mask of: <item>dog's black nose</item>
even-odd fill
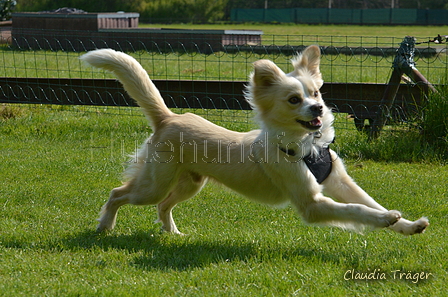
[[[319,103],[317,104],[316,104],[310,107],[310,109],[313,114],[313,115],[318,116],[322,115],[323,107],[323,105]]]

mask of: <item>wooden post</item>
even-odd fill
[[[413,59],[415,46],[415,38],[410,36],[406,36],[401,43],[394,60],[393,65],[393,71],[386,89],[384,93],[370,132],[370,140],[377,138],[387,121],[388,117],[390,117],[391,109],[397,93],[403,73],[407,74],[411,79],[415,78],[414,73],[415,67],[415,63]]]
[[[412,81],[416,83],[418,87],[422,90],[422,92],[426,94],[430,91],[434,92],[438,92],[437,91],[431,83],[415,68],[413,68],[411,72],[408,74],[409,73],[405,73],[410,77]]]
[[[400,85],[402,73],[398,68],[394,68],[391,76],[382,98],[381,102],[372,125],[370,133],[370,139],[374,139],[378,137],[383,127],[386,123],[388,119],[391,115],[391,109],[393,104]]]

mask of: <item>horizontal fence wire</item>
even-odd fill
[[[364,120],[372,120],[381,107],[381,99],[392,71],[392,65],[402,38],[398,37],[330,36],[284,35],[266,35],[251,31],[246,37],[243,32],[188,32],[172,32],[154,33],[137,30],[108,30],[89,32],[27,29],[13,30],[11,37],[1,39],[2,64],[0,68],[0,103],[13,103],[135,107],[135,102],[130,98],[111,74],[87,67],[80,62],[79,56],[87,51],[98,48],[111,48],[126,52],[134,57],[141,63],[160,90],[169,107],[176,108],[181,112],[192,109],[196,112],[206,114],[205,110],[217,110],[228,111],[219,120],[250,122],[251,112],[243,94],[249,76],[253,69],[252,63],[260,59],[270,59],[287,73],[292,71],[291,59],[309,45],[316,44],[322,49],[321,70],[325,83],[321,91],[326,102],[337,112],[351,115],[360,126]],[[446,85],[448,59],[446,44],[422,43],[416,46],[414,59],[419,71],[434,85]],[[414,83],[405,80],[400,86],[395,102],[387,111],[392,122],[409,122],[420,109],[424,97]],[[418,42],[428,41],[430,37],[416,37]]]

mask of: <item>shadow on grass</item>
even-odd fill
[[[245,262],[254,261],[259,262],[266,261],[287,260],[293,258],[302,258],[306,261],[340,263],[341,258],[348,257],[343,253],[329,253],[317,247],[298,247],[293,245],[289,247],[266,247],[270,243],[258,242],[254,243],[250,240],[214,239],[199,238],[194,236],[180,236],[169,234],[139,232],[124,235],[102,234],[96,234],[90,231],[85,231],[74,236],[63,239],[60,245],[62,249],[77,250],[100,250],[104,252],[112,250],[124,250],[131,254],[134,253],[138,254],[130,264],[145,270],[160,270],[165,271],[169,270],[182,271],[221,263],[239,261]]]
[[[339,263],[350,256],[343,252],[333,253],[322,250],[319,246],[310,246],[303,241],[304,246],[298,247],[294,245],[288,246],[271,246],[270,242],[254,242],[250,240],[232,239],[214,239],[200,238],[193,236],[179,236],[170,234],[150,233],[141,231],[131,234],[98,234],[89,230],[82,232],[62,238],[54,238],[47,242],[28,242],[21,240],[2,241],[2,245],[7,248],[30,250],[45,250],[51,252],[61,252],[66,251],[96,253],[107,253],[111,251],[126,251],[129,255],[136,254],[130,264],[138,268],[150,271],[167,271],[171,270],[182,271],[209,266],[211,264],[217,264],[237,261],[244,262],[285,261],[303,257],[303,261],[319,263]]]

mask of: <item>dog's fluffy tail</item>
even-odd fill
[[[111,49],[99,49],[88,52],[79,58],[94,67],[109,71],[115,74],[131,97],[137,101],[138,105],[142,108],[144,113],[151,123],[152,128],[156,130],[163,119],[173,114],[165,104],[160,93],[149,77],[147,73],[140,64],[132,57],[124,53],[115,51]]]

